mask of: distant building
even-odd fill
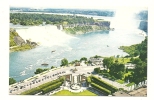
[[[93,65],[102,65],[103,63],[103,58],[99,57],[98,58],[92,57],[91,56],[89,60],[92,64]]]

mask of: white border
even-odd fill
[[[98,4],[99,7],[104,6],[109,6],[113,7],[122,6],[135,6],[148,7],[149,17],[148,21],[149,25],[148,30],[148,90],[147,97],[104,97],[88,97],[84,96],[80,97],[70,97],[64,96],[66,97],[58,96],[60,97],[42,96],[12,96],[8,95],[8,89],[9,65],[9,9],[10,3],[11,3],[15,2],[15,3],[20,5],[20,3],[27,3],[27,5],[35,4],[39,4],[44,5],[48,3],[42,3],[47,1],[49,0],[42,0],[43,2],[40,2],[41,0],[9,0],[5,0],[0,2],[0,38],[1,36],[0,43],[0,47],[1,45],[0,52],[0,69],[1,67],[0,76],[1,76],[0,91],[1,99],[12,100],[25,100],[29,99],[36,100],[34,99],[41,100],[46,100],[57,99],[57,98],[61,100],[69,99],[71,100],[76,99],[80,100],[81,99],[89,99],[91,100],[96,98],[99,99],[107,99],[112,100],[110,99],[124,100],[122,99],[128,100],[132,99],[139,100],[147,100],[152,98],[153,94],[153,77],[152,79],[153,75],[152,74],[154,70],[153,69],[154,67],[152,61],[153,63],[153,51],[154,53],[153,46],[153,35],[154,33],[152,31],[153,26],[150,26],[154,23],[153,20],[154,17],[152,11],[154,9],[152,0],[112,0],[114,1],[110,0],[51,0],[54,5],[58,5],[59,7],[63,7],[61,6],[66,3],[63,2],[67,2],[68,4],[71,2],[72,2],[77,5],[74,7],[82,7],[86,6],[90,8],[95,6]],[[67,7],[72,7],[71,5]],[[20,2],[18,3],[17,3],[18,1]]]

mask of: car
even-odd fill
[[[90,72],[87,72],[87,74],[90,74]]]

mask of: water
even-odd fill
[[[56,66],[56,67],[60,66],[61,61],[61,59],[66,58],[67,58],[69,62],[78,59],[78,60],[82,57],[86,57],[88,58],[95,55],[106,56],[112,56],[117,55],[124,56],[128,54],[124,52],[123,51],[118,49],[121,45],[128,46],[134,44],[141,43],[141,42],[145,37],[138,34],[139,30],[135,29],[123,28],[119,29],[119,28],[115,29],[115,31],[97,31],[84,34],[80,35],[72,36],[68,35],[61,31],[56,29],[55,26],[48,25],[46,26],[34,26],[26,27],[17,26],[22,28],[17,28],[17,32],[25,39],[30,39],[34,41],[42,43],[41,44],[41,45],[31,50],[26,51],[14,52],[10,53],[10,65],[9,76],[13,78],[18,81],[23,80],[34,75],[35,70],[38,68],[51,68],[51,66]],[[41,66],[42,63],[47,63],[50,65],[46,66]],[[50,51],[55,50],[55,53]],[[28,34],[28,36],[26,35],[24,34]],[[108,45],[109,47],[106,46]]]

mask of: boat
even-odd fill
[[[109,47],[108,44],[107,47]]]
[[[50,52],[52,52],[52,53],[56,51],[54,50]]]
[[[40,65],[44,66],[47,66],[49,64],[46,63],[44,63]]]

